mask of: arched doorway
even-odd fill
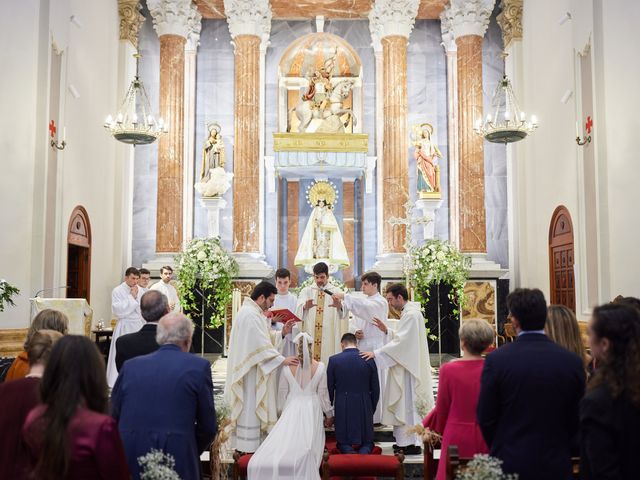
[[[551,296],[550,300],[552,304],[558,304],[566,306],[575,312],[576,307],[575,294],[574,267],[574,241],[571,217],[567,208],[563,206],[558,206],[554,212],[551,221],[549,233],[550,288]]]
[[[85,298],[89,303],[90,299],[90,277],[91,255],[91,230],[88,215],[83,206],[77,206],[72,212],[68,228],[67,277],[67,298]]]

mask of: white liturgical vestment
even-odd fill
[[[349,329],[353,334],[360,329],[363,333],[363,338],[358,341],[358,347],[360,351],[373,351],[383,346],[387,341],[389,335],[382,332],[373,321],[374,317],[386,323],[388,316],[388,301],[379,293],[370,296],[353,294],[346,294],[344,298],[344,306],[353,315],[349,323]],[[386,369],[377,364],[377,366],[380,388],[380,398],[374,412],[374,423],[381,423],[383,398],[386,376]]]
[[[302,326],[296,325],[292,333],[294,337],[300,330],[309,334],[313,340],[312,352],[314,360],[321,361],[327,366],[329,357],[341,351],[340,341],[343,334],[348,331],[348,321],[345,309],[331,306],[333,302],[331,295],[318,288],[315,283],[304,288],[299,295],[295,314],[302,319]],[[315,306],[304,312],[304,304],[308,299],[312,299]],[[340,291],[337,287],[330,285],[326,288],[333,293]]]
[[[112,290],[112,311],[118,320],[112,336],[107,365],[107,381],[110,388],[114,386],[118,373],[115,362],[116,354],[116,342],[119,337],[123,335],[139,331],[145,323],[141,315],[140,308],[140,300],[146,289],[139,287],[136,298],[132,296],[130,287],[124,282]]]
[[[408,434],[407,430],[420,423],[421,419],[417,414],[416,404],[423,404],[425,411],[430,411],[434,405],[431,370],[425,327],[425,321],[422,315],[420,304],[413,302],[407,302],[402,311],[396,332],[390,330],[391,340],[374,352],[377,365],[388,370],[384,395],[382,423],[394,426],[394,435],[399,446],[418,444],[417,434]]]
[[[166,296],[170,305],[173,304],[174,306],[171,312],[179,312],[181,308],[179,302],[179,298],[175,287],[169,283],[165,283],[165,282],[161,280],[157,282],[150,287],[150,290],[155,290],[160,292]]]
[[[285,358],[277,351],[274,337],[281,337],[280,332],[273,332],[269,329],[268,320],[264,315],[262,310],[251,298],[246,298],[242,306],[238,311],[233,322],[228,350],[227,375],[225,386],[225,399],[230,408],[230,417],[232,424],[232,446],[241,452],[255,452],[260,444],[262,434],[268,432],[277,421],[276,398],[276,373]]]

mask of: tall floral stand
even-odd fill
[[[200,197],[200,204],[207,210],[208,228],[208,237],[212,238],[220,236],[220,211],[226,207],[226,201],[221,197]]]

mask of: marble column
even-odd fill
[[[179,252],[183,243],[183,209],[184,129],[184,92],[185,46],[186,40],[195,22],[201,18],[194,4],[189,0],[149,0],[147,4],[153,18],[154,27],[160,39],[160,117],[164,119],[169,132],[160,137],[158,149],[158,185],[156,227],[156,250],[158,254]]]
[[[447,65],[447,104],[448,154],[449,192],[449,241],[459,248],[460,242],[459,224],[460,220],[458,188],[459,176],[458,129],[458,88],[457,55],[457,46],[448,21],[443,14],[441,18],[442,44],[445,50]]]
[[[286,264],[291,274],[291,285],[298,285],[299,271],[294,262],[299,242],[299,197],[300,185],[298,180],[291,179],[286,181],[287,195],[287,253]]]
[[[354,266],[356,258],[355,251],[355,179],[343,179],[342,185],[343,217],[343,237],[348,256],[350,262],[350,266],[343,270],[343,282],[350,288],[355,288]]]
[[[482,41],[487,28],[495,0],[452,0],[442,14],[455,40],[457,49],[458,113],[459,182],[458,187],[460,223],[459,222],[460,250],[466,253],[486,254],[486,222],[484,202],[484,139],[475,133],[474,126],[477,119],[481,119],[483,115],[482,50]]]
[[[386,275],[401,276],[402,268],[401,256],[404,252],[404,246],[406,231],[404,226],[392,226],[388,220],[392,217],[404,217],[405,213],[404,205],[409,197],[408,170],[409,155],[408,150],[408,133],[407,62],[407,50],[408,40],[414,24],[420,0],[376,0],[369,15],[370,29],[374,45],[379,42],[382,47],[382,112],[378,111],[376,120],[383,123],[382,146],[382,162],[378,173],[382,178],[382,188],[378,199],[382,201],[381,229],[382,233],[382,241],[378,248],[379,254],[375,269],[384,271]]]
[[[234,125],[234,155],[233,160],[234,170],[233,193],[233,250],[240,265],[240,277],[262,277],[270,274],[274,270],[264,262],[261,221],[261,194],[264,190],[261,184],[263,177],[261,170],[261,115],[260,111],[262,82],[261,81],[261,58],[265,52],[261,47],[262,42],[267,42],[270,31],[271,19],[271,10],[268,0],[224,0],[224,6],[230,33],[233,40],[235,60]]]

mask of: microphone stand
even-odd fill
[[[36,292],[33,298],[35,298],[39,297],[39,295],[45,292],[50,292],[62,289],[67,289],[71,287],[68,285],[65,286],[55,287],[54,288],[42,289]]]

